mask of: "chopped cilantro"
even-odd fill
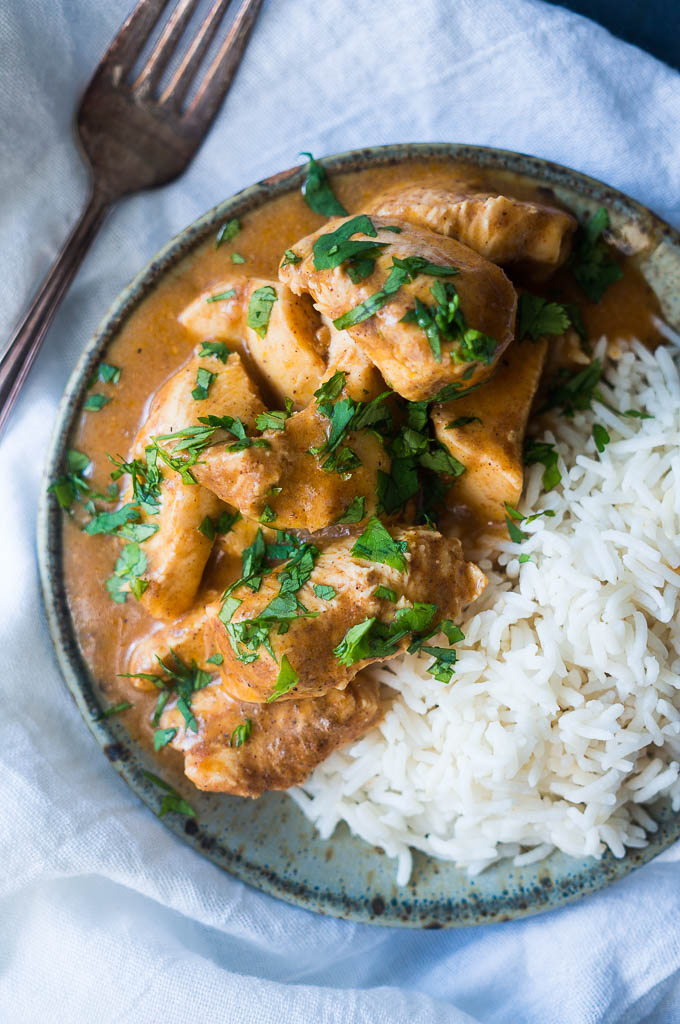
[[[400,642],[410,633],[416,633],[428,628],[436,612],[436,605],[417,602],[411,607],[400,609],[391,622],[385,623],[375,617],[368,618],[350,628],[333,652],[341,665],[349,666],[359,661],[377,658],[390,657],[398,651]]]
[[[283,654],[281,661],[280,669],[274,689],[267,699],[268,704],[294,689],[299,680],[299,676],[293,668],[286,654]]]
[[[573,275],[590,302],[598,303],[607,288],[622,277],[622,270],[612,258],[602,235],[609,226],[609,216],[605,207],[600,207],[591,217],[586,225],[580,241],[575,248],[570,261]]]
[[[518,323],[517,336],[520,341],[529,336],[534,342],[544,335],[558,335],[564,333],[572,322],[566,307],[554,302],[549,302],[544,298],[524,292],[520,296],[518,308]]]
[[[314,396],[319,404],[333,401],[338,398],[345,386],[346,380],[346,371],[336,371],[329,379],[322,383],[318,389],[314,392]]]
[[[215,539],[216,534],[214,522],[210,516],[207,514],[197,528],[200,533],[204,535],[207,539],[211,541]]]
[[[107,590],[114,603],[125,603],[128,591],[139,600],[139,599],[148,586],[148,582],[139,578],[147,568],[148,560],[137,542],[130,542],[124,546],[115,565],[113,575],[105,581]]]
[[[289,559],[301,547],[303,542],[293,535],[284,531],[278,530],[276,543],[271,543],[266,545],[266,558],[272,560]]]
[[[205,400],[208,396],[209,390],[217,375],[203,367],[198,368],[196,380],[196,385],[191,393],[194,400]]]
[[[328,180],[324,167],[308,151],[301,154],[307,156],[308,160],[305,177],[302,187],[302,193],[308,206],[315,212],[325,217],[340,216],[346,216],[348,212],[335,195]]]
[[[54,493],[60,507],[69,511],[75,501],[90,497],[92,493],[88,484],[84,479],[82,474],[88,469],[91,463],[89,458],[86,454],[75,449],[69,449],[66,453],[66,473],[60,475],[48,488],[48,493]]]
[[[566,369],[560,371],[548,394],[546,402],[540,411],[542,413],[553,408],[559,408],[566,416],[571,417],[578,411],[590,409],[593,398],[597,397],[596,393],[603,368],[599,359],[595,359],[581,371],[573,373]]]
[[[315,584],[313,586],[314,593],[321,600],[329,601],[333,599],[337,593],[335,589],[331,585]]]
[[[265,504],[259,518],[259,522],[266,524],[271,522],[276,519],[276,512],[272,509],[270,505]]]
[[[381,249],[386,247],[388,243],[373,242],[364,240],[351,240],[351,236],[359,232],[375,239],[378,233],[367,215],[359,215],[346,222],[334,231],[319,236],[314,244],[314,266],[316,270],[330,269],[338,267],[343,263],[347,263],[347,272],[353,282],[357,283],[373,272],[375,260]]]
[[[374,595],[380,599],[386,600],[396,604],[398,597],[396,591],[383,585],[379,585],[374,592]]]
[[[216,239],[216,248],[219,248],[223,244],[232,240],[240,232],[241,228],[239,220],[235,218],[233,218],[223,224],[219,230]]]
[[[288,265],[295,265],[301,262],[302,258],[298,255],[291,249],[286,249],[284,253],[284,257],[281,264],[282,267]]]
[[[292,414],[293,408],[293,404],[292,400],[288,398],[285,403],[285,410],[267,411],[256,416],[256,426],[258,430],[262,431],[269,429],[283,431],[285,426],[285,422]]]
[[[222,363],[226,363],[229,355],[230,351],[225,343],[220,341],[203,341],[199,353],[199,357],[203,357],[214,356],[219,359]]]
[[[166,795],[162,799],[161,806],[158,812],[158,817],[162,817],[167,813],[172,812],[181,814],[188,817],[196,818],[196,813],[189,803],[172,787],[166,782],[148,770],[144,770],[142,774],[155,785],[164,791]]]
[[[116,384],[119,382],[121,374],[121,368],[105,362],[101,362],[88,382],[89,388],[98,382]]]
[[[218,293],[207,298],[205,302],[210,303],[225,300],[232,298],[236,295],[235,289],[231,288],[224,291],[225,292]]]
[[[521,553],[519,556],[518,560],[520,564],[524,564],[531,561],[531,556],[526,553]]]
[[[123,701],[97,714],[93,719],[95,721],[100,721],[116,715],[132,708],[134,706],[128,701]]]
[[[232,732],[229,742],[230,747],[234,748],[238,748],[244,745],[251,735],[252,729],[252,720],[248,718],[244,722],[239,724]]]
[[[432,264],[425,257],[413,256],[402,259],[393,257],[391,270],[382,288],[355,307],[334,320],[334,325],[337,329],[342,330],[362,322],[372,316],[387,304],[393,295],[405,284],[412,281],[421,273],[440,277],[451,276],[458,273],[456,268]]]
[[[395,541],[377,517],[373,516],[370,520],[365,530],[357,539],[351,550],[351,554],[356,557],[384,564],[402,573],[407,571],[407,561],[403,553],[408,549],[405,541]]]
[[[241,254],[237,252],[233,252],[231,255],[231,260],[233,264],[246,264],[246,259]]]
[[[336,524],[354,524],[360,522],[365,516],[365,502],[366,500],[364,496],[356,496],[347,507],[343,515],[336,520]]]
[[[111,397],[98,393],[89,395],[83,406],[84,411],[98,411],[111,401]]]
[[[593,424],[593,437],[597,449],[599,453],[603,452],[606,446],[611,440],[610,436],[605,427],[598,423]]]
[[[112,534],[118,532],[119,527],[124,525],[139,518],[139,507],[133,503],[128,503],[118,510],[113,512],[104,512],[97,515],[91,519],[84,528],[85,532],[90,535],[103,534]],[[159,528],[156,526],[153,533]]]
[[[206,664],[214,664],[218,666],[222,665],[224,660],[223,655],[218,652],[206,659]]]
[[[629,409],[620,413],[619,414],[625,417],[633,418],[637,418],[641,420],[651,419],[654,418],[652,415],[638,410],[633,409]]]
[[[269,323],[272,307],[278,296],[275,288],[269,284],[257,289],[252,293],[249,303],[247,317],[247,326],[253,329],[261,339],[265,337]]]
[[[402,233],[402,228],[396,225],[386,225],[381,229],[394,233],[398,234]]]
[[[154,733],[154,749],[156,752],[173,740],[177,733],[177,728],[167,728],[165,729],[157,728]]]
[[[553,443],[530,439],[525,442],[524,453],[524,461],[526,465],[533,465],[539,463],[545,467],[542,479],[543,486],[547,493],[560,483],[562,479],[561,473],[558,467],[558,454]]]
[[[232,512],[225,510],[220,515],[214,524],[216,533],[221,534],[226,534],[230,532],[233,527],[242,517],[240,512],[236,510]]]
[[[555,512],[549,509],[540,511],[529,516],[525,516],[507,502],[505,502],[506,518],[506,523],[510,539],[515,543],[521,544],[529,536],[521,530],[516,524],[521,523],[529,524],[542,517],[555,517]]]

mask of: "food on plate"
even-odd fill
[[[157,285],[122,327],[89,381],[81,419],[54,492],[65,511],[66,584],[81,647],[108,700],[169,774],[183,771],[195,788],[250,797],[285,789],[326,836],[339,820],[398,860],[398,881],[408,881],[413,847],[477,871],[502,856],[537,860],[556,848],[581,857],[643,844],[654,823],[642,805],[661,792],[680,804],[680,713],[674,667],[680,654],[677,465],[671,441],[679,429],[680,388],[671,345],[661,345],[659,305],[600,208],[577,220],[545,187],[444,162],[412,160],[324,179],[311,176],[303,196],[292,191],[224,224]]]

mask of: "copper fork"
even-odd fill
[[[101,61],[83,97],[76,119],[78,135],[92,172],[90,192],[84,212],[68,238],[0,360],[0,428],[1,432],[61,301],[113,202],[126,195],[171,181],[185,170],[205,137],[232,82],[263,0],[243,0],[225,39],[205,73],[188,106],[184,103],[231,0],[216,0],[194,36],[167,87],[159,95],[159,83],[200,0],[178,0],[141,71],[132,79],[134,66],[170,0],[140,0]]]

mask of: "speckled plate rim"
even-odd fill
[[[680,837],[680,819],[663,799],[652,808],[659,827],[643,850],[629,850],[621,860],[607,854],[601,859],[572,859],[555,853],[524,870],[512,870],[511,879],[477,889],[478,882],[470,879],[461,892],[435,899],[421,899],[416,880],[394,898],[368,887],[361,896],[348,897],[340,885],[312,886],[290,874],[283,874],[248,859],[246,854],[219,846],[200,824],[170,815],[162,822],[200,853],[253,887],[309,910],[360,922],[427,928],[453,927],[515,919],[556,908],[606,886],[654,858]],[[130,739],[122,723],[114,718],[95,721],[101,705],[94,680],[79,651],[66,598],[62,569],[62,514],[53,495],[47,494],[47,484],[59,472],[87,382],[107,345],[157,281],[229,217],[242,216],[269,199],[300,187],[304,168],[296,167],[254,184],[218,204],[168,242],[117,297],[84,350],[72,374],[59,407],[46,461],[38,513],[37,544],[41,584],[48,626],[63,677],[91,733],[108,758],[136,794],[156,814],[160,806],[160,793],[143,775],[144,766],[153,767],[153,760]],[[587,204],[607,206],[615,224],[632,220],[656,241],[658,250],[667,250],[671,265],[680,268],[680,234],[635,200],[595,179],[542,158],[494,148],[448,143],[389,145],[345,152],[322,160],[331,173],[392,164],[412,158],[452,159],[485,170],[512,171],[554,189],[578,194]],[[680,312],[671,295],[664,311],[670,322],[678,326]],[[430,858],[415,854],[422,861],[430,863]],[[388,861],[388,875],[394,862]]]

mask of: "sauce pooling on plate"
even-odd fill
[[[335,749],[359,737],[379,722],[391,692],[361,670],[407,650],[420,653],[443,686],[453,680],[460,611],[480,595],[487,580],[467,555],[479,534],[520,531],[524,464],[543,463],[546,488],[560,479],[551,445],[532,441],[544,410],[584,408],[596,392],[601,370],[591,346],[604,333],[614,356],[632,336],[655,346],[658,302],[632,260],[617,251],[604,209],[582,225],[549,194],[505,173],[483,177],[458,164],[412,161],[396,166],[342,174],[329,182],[316,162],[310,165],[306,195],[286,194],[227,224],[163,277],[119,331],[92,381],[57,495],[71,515],[65,518],[65,562],[70,605],[83,653],[109,700],[169,771],[180,765],[198,788],[253,796],[298,784]]]

